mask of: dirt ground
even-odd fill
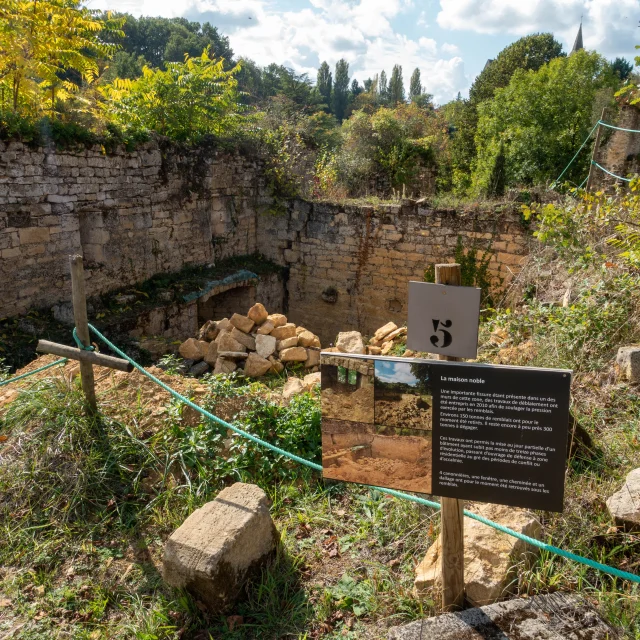
[[[376,425],[400,428],[406,428],[424,430],[432,430],[432,411],[431,404],[423,399],[419,396],[410,394],[402,394],[401,398],[395,399],[387,397],[375,400],[375,423]]]
[[[372,424],[374,423],[374,389],[373,385],[368,385],[352,392],[342,393],[330,388],[326,388],[322,390],[322,412],[323,418],[327,418]]]

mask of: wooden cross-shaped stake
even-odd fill
[[[130,373],[134,368],[127,360],[101,354],[95,351],[76,348],[40,339],[36,348],[37,352],[52,354],[79,361],[82,385],[89,410],[93,413],[97,412],[93,365],[102,366]],[[70,257],[72,289],[72,299],[76,334],[84,346],[91,346],[87,315],[86,298],[82,256],[76,255]]]

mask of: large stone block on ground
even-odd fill
[[[271,368],[271,362],[256,353],[251,353],[246,361],[244,368],[244,373],[248,376],[255,377],[259,377],[267,373]]]
[[[258,573],[260,569],[271,557],[276,547],[278,535],[269,512],[267,496],[258,486],[248,484],[237,483],[219,492],[216,499],[193,512],[171,536],[165,545],[162,574],[165,580],[171,586],[188,590],[212,612],[219,613],[227,611],[238,599],[248,578]]]
[[[256,325],[259,325],[266,321],[269,315],[266,309],[262,304],[258,302],[252,306],[247,315]]]
[[[504,598],[513,577],[513,567],[519,563],[530,561],[534,556],[536,549],[522,541],[469,518],[464,519],[465,579],[466,598],[474,605],[478,606],[492,603]],[[472,511],[530,537],[539,538],[541,533],[541,525],[534,515],[525,510],[495,504],[483,504],[473,507]],[[441,588],[441,545],[439,537],[416,569],[415,589],[418,594],[423,594],[433,588]]]
[[[234,327],[230,334],[232,338],[236,340],[240,343],[244,345],[248,350],[252,351],[256,351],[256,343],[253,337]]]
[[[300,347],[291,347],[280,352],[279,356],[282,362],[305,362],[308,356],[306,348]]]
[[[182,357],[186,359],[197,361],[203,360],[208,350],[209,344],[204,341],[200,341],[193,338],[189,338],[179,346],[179,352]]]
[[[311,349],[307,349],[307,359],[305,363],[305,368],[309,368],[320,365],[321,357],[321,353],[319,350]]]
[[[320,348],[321,344],[319,338],[314,334],[307,330],[305,330],[298,334],[298,340],[300,345],[307,348],[309,347]]]
[[[231,373],[237,369],[237,365],[235,361],[222,357],[218,357],[214,369],[214,374],[226,374]]]
[[[640,346],[625,346],[618,349],[616,360],[621,376],[628,381],[635,383],[640,383]]]
[[[214,367],[218,357],[218,344],[215,342],[210,342],[208,348],[206,355],[205,353],[204,361],[211,366]]]
[[[235,327],[246,334],[250,333],[254,326],[254,321],[247,317],[236,313],[230,318],[230,323]]]
[[[270,335],[274,336],[278,340],[282,340],[293,337],[296,337],[296,326],[292,323],[287,323],[283,325],[277,326],[272,330]]]
[[[258,334],[256,337],[256,350],[259,355],[264,358],[267,358],[274,353],[276,349],[276,345],[277,341],[275,337],[268,335],[262,335]]]
[[[218,351],[227,351],[242,352],[246,351],[246,347],[232,337],[231,332],[224,332],[217,337],[215,341],[218,346]]]
[[[363,338],[360,332],[356,331],[350,331],[348,332],[340,332],[336,342],[336,346],[341,353],[365,354],[366,352]]]
[[[631,471],[626,477],[625,483],[621,489],[615,493],[606,501],[607,507],[611,515],[617,524],[621,525],[630,530],[640,531],[640,467]]]
[[[268,317],[268,321],[271,321],[275,328],[283,326],[287,323],[287,317],[282,314],[270,314]]]
[[[557,593],[498,603],[455,613],[446,614],[391,628],[388,633],[387,640],[594,640],[616,640],[621,636],[602,619],[590,605],[578,596]]]

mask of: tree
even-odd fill
[[[345,115],[348,99],[349,75],[349,64],[344,58],[337,62],[335,69],[333,96],[333,113],[338,121],[341,123]]]
[[[616,86],[619,82],[608,63],[598,54],[581,50],[568,57],[558,57],[536,71],[519,70],[514,73],[508,86],[497,90],[493,99],[479,105],[479,118],[476,140],[478,154],[473,177],[477,187],[483,191],[488,188],[500,146],[504,140],[505,169],[505,185],[534,184],[556,178],[575,153],[591,128],[592,106],[597,92],[602,88]],[[566,176],[581,181],[587,169],[588,153],[583,155]]]
[[[419,96],[422,94],[422,86],[421,82],[420,71],[418,67],[413,72],[410,81],[409,97],[412,102]]]
[[[377,93],[379,101],[383,104],[387,101],[388,93],[388,87],[386,71],[382,70],[379,76],[377,88]]]
[[[505,166],[506,160],[504,148],[504,143],[501,139],[499,147],[488,182],[486,195],[489,197],[502,197],[505,192]]]
[[[317,83],[316,85],[328,112],[331,112],[332,75],[329,66],[325,60],[318,69],[317,78]]]
[[[389,99],[392,105],[397,105],[397,104],[405,101],[405,91],[403,82],[402,67],[401,65],[394,65],[389,83],[388,94],[389,92]]]
[[[619,77],[621,81],[627,80],[631,74],[633,70],[633,64],[624,58],[617,57],[612,64],[612,69],[615,74]]]

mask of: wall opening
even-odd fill
[[[256,301],[256,286],[240,286],[209,297],[205,299],[198,299],[198,323],[201,327],[207,320],[220,320],[224,318],[229,318],[235,313],[239,313],[246,314],[249,309]]]

